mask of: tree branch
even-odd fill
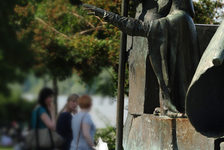
[[[74,12],[71,14],[78,18],[83,19],[84,19],[87,24],[93,28],[95,28],[95,26],[91,23],[86,20],[83,16],[81,16],[78,14]],[[106,23],[108,22],[104,22],[100,17],[96,16],[93,16],[96,18],[100,21],[102,25],[108,24]]]
[[[43,20],[41,18],[37,17],[35,19],[41,23],[46,26],[53,31],[58,34],[59,34],[65,38],[71,40],[71,38],[63,33],[59,32],[58,30],[51,26]]]
[[[91,32],[95,30],[102,29],[104,27],[102,26],[97,26],[97,27],[86,30],[79,32],[80,36],[81,35]]]
[[[78,18],[83,19],[84,19],[87,24],[93,28],[95,28],[95,26],[91,23],[85,20],[86,19],[82,16],[81,16],[78,14],[74,12],[71,14]]]

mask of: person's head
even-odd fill
[[[78,104],[80,108],[86,110],[90,110],[92,106],[92,101],[91,97],[87,95],[85,95],[81,96],[78,100]]]
[[[69,96],[67,100],[66,109],[68,112],[75,112],[78,104],[78,100],[79,96],[77,94],[73,94]]]
[[[41,90],[39,94],[38,101],[38,102],[40,105],[46,108],[48,107],[46,106],[48,106],[52,103],[53,99],[53,90],[47,87],[46,87],[42,89]]]

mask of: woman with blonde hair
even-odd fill
[[[64,138],[64,143],[62,147],[60,148],[63,150],[69,150],[72,139],[73,139],[71,126],[72,114],[78,113],[77,112],[77,107],[78,103],[77,101],[79,97],[77,94],[73,94],[68,97],[67,102],[62,110],[59,114],[56,127],[56,131]]]
[[[94,150],[94,138],[96,130],[95,126],[93,122],[89,113],[91,109],[92,105],[92,99],[87,95],[83,95],[78,99],[78,103],[81,110],[80,112],[73,116],[72,121],[72,127],[73,139],[71,143],[71,147],[70,150]]]

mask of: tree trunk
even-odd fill
[[[58,90],[58,86],[57,79],[55,76],[53,79],[53,86],[54,96],[53,94],[54,98],[55,112],[56,116],[57,115],[58,103],[57,104]]]

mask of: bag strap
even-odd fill
[[[40,106],[38,109],[37,107],[36,120],[35,131],[36,145],[37,150],[40,149],[39,142],[39,136],[38,129],[39,123],[39,119],[38,115],[40,110]]]
[[[50,129],[48,127],[49,135],[50,135],[51,147],[52,149],[55,148],[55,142],[54,144],[52,133]]]
[[[86,117],[86,112],[82,117],[80,125],[80,129],[78,135],[76,143],[76,150],[78,150],[78,148],[79,140],[81,135],[82,125],[85,115]]]
[[[41,149],[40,148],[39,141],[39,135],[38,131],[39,127],[38,129],[40,121],[41,118],[39,118],[40,106],[38,109],[37,107],[36,120],[35,132],[36,134],[35,133],[36,137],[36,144],[37,150]],[[52,133],[50,129],[48,127],[49,137],[50,135],[51,147],[52,149],[55,148],[55,142],[54,144]]]

